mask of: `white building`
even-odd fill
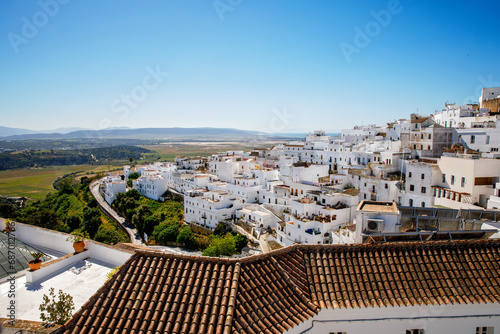
[[[363,243],[365,238],[372,234],[389,233],[399,232],[400,220],[401,215],[395,202],[385,202],[365,201],[361,201],[356,210],[355,226],[356,225],[355,243]]]
[[[159,172],[148,170],[143,170],[141,176],[137,179],[132,181],[133,188],[139,191],[141,195],[154,200],[158,201],[163,194],[167,191],[168,187],[168,183],[167,179],[162,176]]]
[[[310,191],[302,198],[291,201],[290,211],[285,213],[285,222],[279,225],[277,231],[277,240],[281,245],[286,246],[296,243],[315,244],[335,244],[352,243],[355,235],[348,230],[340,230],[348,224],[352,222],[354,218],[355,209],[359,201],[357,196],[350,195],[343,193],[325,193],[318,191]]]
[[[433,186],[434,204],[456,209],[463,208],[471,208],[486,207],[488,198],[495,193],[494,186],[499,181],[500,173],[500,159],[486,159],[473,156],[461,155],[463,156],[444,156],[440,158],[438,162],[439,168],[442,174],[442,180]]]
[[[483,108],[483,105],[485,101],[488,101],[494,99],[498,99],[500,96],[500,87],[491,87],[487,88],[482,88],[481,95],[479,102],[480,102],[480,107]]]
[[[235,196],[226,191],[208,191],[204,189],[196,189],[188,192],[184,198],[184,208],[185,212],[184,219],[187,223],[194,223],[207,228],[214,229],[219,223],[235,218],[235,211],[243,207],[243,203]]]
[[[104,179],[103,186],[104,196],[105,200],[110,206],[116,197],[117,193],[125,193],[126,191],[126,182],[121,179],[121,177],[117,176],[108,176]]]
[[[281,219],[261,205],[253,204],[246,204],[242,209],[236,210],[236,218],[239,219],[257,229],[276,228],[277,224],[281,221]]]
[[[434,206],[434,197],[433,186],[439,184],[442,179],[442,174],[439,168],[437,159],[427,158],[429,159],[409,160],[405,161],[405,167],[406,171],[405,178],[405,187],[400,204],[404,206],[429,207]]]

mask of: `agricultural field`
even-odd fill
[[[56,179],[65,175],[73,173],[77,173],[77,177],[94,175],[96,173],[107,171],[107,165],[72,165],[68,166],[60,166],[43,168],[23,169],[0,171],[0,195],[5,196],[22,196],[37,200],[42,199],[49,193],[56,192],[52,185]],[[122,169],[122,165],[115,165],[110,168],[112,170]]]
[[[148,163],[158,161],[174,161],[175,157],[186,157],[207,156],[213,154],[230,150],[241,150],[246,151],[257,148],[271,148],[275,143],[268,141],[253,141],[249,142],[227,141],[212,141],[208,142],[169,142],[152,145],[140,145],[140,147],[153,151],[152,153],[143,153],[143,159],[139,160],[138,163]]]

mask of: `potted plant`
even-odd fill
[[[73,247],[75,251],[75,253],[80,253],[84,251],[85,247],[85,240],[90,238],[89,234],[87,232],[83,232],[78,230],[74,230],[68,238],[67,241],[72,241],[73,243]]]
[[[34,252],[29,254],[31,254],[31,255],[34,259],[28,262],[28,265],[31,271],[34,271],[40,269],[42,261],[41,262],[41,258],[45,255],[43,253],[39,252]]]

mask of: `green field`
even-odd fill
[[[99,165],[95,166],[87,165],[72,165],[70,166],[62,166],[34,169],[23,169],[0,171],[0,195],[18,196],[22,196],[34,199],[43,199],[49,193],[54,192],[53,183],[58,177],[78,172],[78,176],[91,175],[94,173],[107,171],[107,165]],[[111,166],[111,170],[122,169],[120,166]]]
[[[136,162],[141,163],[146,163],[158,161],[168,161],[172,162],[177,157],[185,157],[208,156],[217,153],[233,150],[237,151],[240,150],[247,151],[253,148],[269,148],[274,145],[271,143],[256,143],[226,142],[201,142],[197,143],[178,143],[149,145],[141,145],[138,146],[153,151],[153,153],[147,153],[143,154],[143,159]]]

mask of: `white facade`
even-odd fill
[[[498,303],[464,304],[448,304],[413,306],[366,307],[344,308],[323,308],[316,315],[283,333],[290,334],[334,333],[351,334],[381,333],[394,334],[417,333],[434,334],[451,333],[456,334],[497,333],[500,327],[500,317],[497,311],[499,307]],[[485,332],[478,331],[478,328],[487,328]]]
[[[426,207],[430,207],[434,206],[434,197],[433,186],[442,181],[442,174],[437,163],[437,159],[421,159],[419,160],[411,160],[405,161],[406,170],[405,179],[405,189],[401,201],[401,205],[405,206]]]
[[[358,202],[357,196],[353,196],[341,193],[324,193],[316,191],[317,192],[309,192],[306,197],[291,202],[290,211],[285,214],[285,223],[278,225],[277,234],[277,240],[281,245],[286,246],[296,243],[315,244],[327,244],[352,243],[354,240],[354,234],[347,230],[339,231],[348,224],[353,221],[355,209]]]
[[[371,234],[399,232],[400,220],[401,215],[395,203],[393,202],[385,202],[361,201],[356,210],[356,215],[355,222],[356,226],[355,243],[362,243],[364,236],[367,236]]]
[[[483,102],[489,100],[497,98],[499,98],[500,94],[500,87],[492,87],[488,88],[482,88],[480,100],[479,100],[481,109],[483,106]]]
[[[107,176],[109,177],[106,177],[103,183],[104,195],[105,200],[110,206],[116,197],[117,193],[125,193],[126,191],[126,182],[122,181],[121,177],[111,176]]]
[[[486,207],[489,196],[494,194],[494,185],[499,181],[500,173],[500,159],[478,159],[468,156],[459,157],[453,156],[444,156],[439,159],[438,164],[442,174],[442,180],[438,184],[434,186],[434,201],[435,205],[440,205],[451,208],[475,208],[478,204],[483,207]]]
[[[223,222],[230,219],[234,219],[236,210],[241,209],[243,206],[242,202],[233,195],[225,191],[214,191],[214,192],[196,189],[189,192],[184,198],[184,204],[185,216],[184,220],[188,223],[195,223],[201,226],[213,229],[216,227],[219,222]]]
[[[257,229],[276,228],[277,224],[281,220],[271,212],[261,205],[249,204],[251,205],[245,205],[242,209],[236,210],[236,218],[241,220],[249,224]]]

